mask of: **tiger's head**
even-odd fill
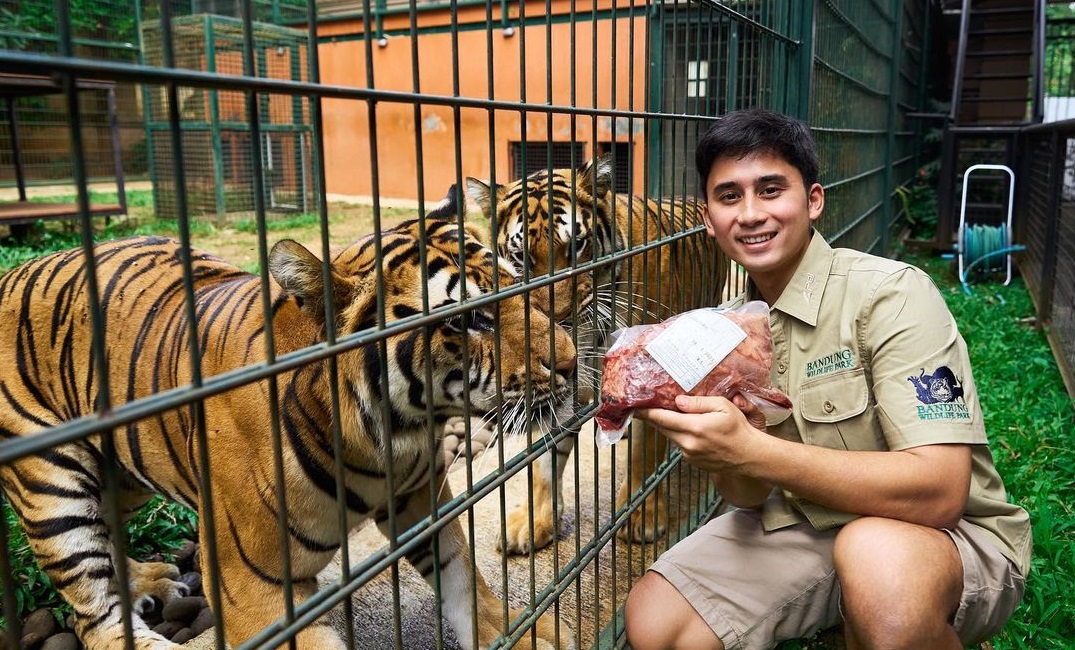
[[[589,162],[579,169],[539,170],[522,179],[491,189],[489,185],[475,178],[466,178],[467,193],[495,227],[495,239],[499,252],[521,273],[527,268],[532,277],[581,266],[623,248],[611,192],[613,178],[612,157],[605,155]],[[609,305],[592,305],[613,288],[618,269],[615,262],[610,261],[587,272],[574,273],[534,291],[532,297],[542,309],[560,323],[573,327],[579,318],[592,318],[587,312],[595,308],[599,311],[609,309]]]
[[[494,262],[495,255],[468,229],[445,217],[455,211],[454,205],[444,204],[423,220],[413,220],[358,240],[335,256],[331,264],[331,287],[326,293],[321,260],[293,240],[278,241],[269,255],[270,274],[309,317],[325,322],[325,295],[332,296],[335,338],[343,340],[355,334],[371,341],[339,357],[342,394],[354,403],[364,426],[378,428],[386,389],[394,431],[423,430],[430,412],[437,424],[464,412],[465,403],[476,416],[487,416],[502,408],[509,412],[528,406],[531,419],[551,423],[571,415],[569,392],[577,354],[569,335],[534,306],[527,307],[521,294],[511,294],[516,274],[507,262]],[[508,292],[508,297],[493,298],[493,291]],[[382,385],[382,370],[387,362],[387,383]]]

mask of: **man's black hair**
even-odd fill
[[[711,125],[701,137],[696,150],[696,164],[703,195],[707,194],[706,184],[712,165],[716,159],[727,156],[739,158],[758,152],[767,152],[777,155],[796,168],[800,173],[807,189],[819,180],[819,161],[815,142],[808,126],[800,120],[772,110],[757,108],[748,108],[727,113]]]

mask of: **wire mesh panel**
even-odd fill
[[[681,454],[641,427],[615,446],[598,445],[594,423],[603,354],[617,330],[723,301],[742,290],[744,278],[705,235],[692,149],[702,131],[724,111],[760,105],[812,117],[839,210],[824,232],[872,248],[899,179],[883,172],[902,133],[894,81],[902,4],[727,2],[487,3],[191,2],[136,4],[137,61],[83,58],[72,28],[82,20],[78,3],[56,3],[53,51],[0,50],[4,69],[58,78],[70,121],[64,128],[75,188],[84,199],[92,157],[75,83],[92,78],[139,88],[155,214],[175,220],[174,231],[118,240],[80,214],[80,245],[0,275],[0,355],[0,468],[6,507],[1,545],[7,634],[20,635],[33,609],[63,606],[59,597],[31,589],[46,573],[75,611],[74,629],[89,647],[168,647],[165,637],[200,647],[386,648],[623,647],[623,606],[631,586],[658,554],[699,526],[722,506],[706,475],[681,463]],[[174,511],[150,500],[150,523],[123,524],[155,492],[181,503]],[[291,225],[269,218],[277,209],[313,213]],[[220,228],[196,228],[201,214],[213,214]],[[245,231],[231,217],[237,212],[253,216]],[[150,562],[162,559],[181,566],[182,574]],[[154,548],[146,536],[179,543]],[[195,613],[180,621],[179,601]],[[861,113],[840,102],[868,104]]]
[[[187,209],[194,215],[211,215],[224,224],[230,216],[254,211],[251,129],[243,92],[192,87],[182,89],[179,106]],[[261,134],[261,190],[268,210],[313,211],[313,199],[310,172],[311,146],[309,116],[306,100],[294,96],[265,94],[257,99]],[[160,19],[146,20],[141,23],[142,62],[155,66],[165,66],[165,46],[174,53],[173,67],[242,77],[244,70],[244,28],[239,18],[205,13],[177,17],[171,24],[172,30],[165,35]],[[157,216],[175,219],[178,208],[172,171],[179,157],[171,138],[165,88],[144,87],[143,93]],[[253,24],[252,75],[260,78],[305,81],[309,67],[305,32],[260,22]],[[154,15],[148,6],[146,16]]]
[[[1024,135],[1027,154],[1022,158],[1022,165],[1017,171],[1016,188],[1025,205],[1017,212],[1019,218],[1015,223],[1014,240],[1027,248],[1019,256],[1019,271],[1035,301],[1038,312],[1050,324],[1046,331],[1056,352],[1055,356],[1069,394],[1075,394],[1075,275],[1075,230],[1072,226],[1075,216],[1075,196],[1071,194],[1072,182],[1075,177],[1075,123],[1069,122],[1049,123],[1030,128]]]
[[[75,211],[74,172],[69,143],[70,112],[59,84],[46,75],[26,75],[5,69],[0,72],[0,228],[21,239],[39,219],[70,218]],[[137,110],[131,110],[137,101],[132,86],[111,80],[81,80],[78,98],[83,138],[91,155],[86,162],[86,173],[95,191],[91,196],[95,215],[115,215],[125,213],[124,182],[145,171],[144,129]],[[129,11],[130,3],[116,0],[98,0],[87,5],[70,26],[70,46],[78,56],[89,60],[136,61],[133,13]],[[0,48],[28,54],[56,54],[60,43],[52,0],[29,0],[21,2],[0,1]]]

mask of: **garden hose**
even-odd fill
[[[1003,227],[998,227],[976,224],[965,228],[963,236],[963,254],[965,258],[974,261],[982,261],[995,257],[994,253],[1010,247],[1007,229]],[[987,265],[980,269],[985,272],[1002,270],[999,265]]]
[[[971,260],[965,267],[960,279],[964,292],[969,295],[970,291],[967,279],[974,268],[988,260],[1009,255],[1014,252],[1025,250],[1025,246],[1011,244],[1007,228],[1003,226],[989,226],[977,224],[963,228],[962,251],[963,258]],[[1003,270],[1003,265],[986,265],[981,269],[984,273]]]

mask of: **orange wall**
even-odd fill
[[[490,99],[487,57],[494,61],[493,101],[518,103],[522,96],[520,71],[525,69],[527,104],[549,104],[548,85],[551,76],[553,105],[571,106],[571,83],[575,82],[575,107],[643,111],[645,104],[645,16],[634,16],[634,44],[632,52],[630,18],[618,19],[615,44],[612,40],[612,20],[578,16],[576,23],[553,23],[551,33],[551,68],[547,59],[547,29],[544,23],[528,27],[522,36],[517,20],[509,23],[516,33],[506,37],[498,23],[492,30],[491,52],[488,47],[484,7],[471,16],[462,11],[458,22],[462,27],[467,19],[480,20],[483,28],[458,31],[459,95],[470,99]],[[422,135],[423,173],[421,180],[427,201],[438,201],[456,179],[456,144],[459,140],[462,175],[490,179],[490,112],[484,108],[460,108],[457,135],[451,106],[424,104],[416,120],[413,102],[377,102],[374,120],[377,140],[378,195],[384,198],[418,198],[417,133]],[[328,98],[323,103],[327,193],[372,196],[369,103],[363,100]],[[527,112],[525,128],[526,141],[586,142],[585,156],[592,157],[595,118],[597,141],[633,141],[635,191],[641,191],[643,150],[642,121],[578,115],[573,128],[570,115],[554,115],[550,130],[547,112]],[[344,36],[340,40],[319,45],[321,81],[326,84],[366,88],[366,42],[346,36],[360,31],[361,23],[335,22],[320,26],[319,37]],[[452,34],[445,32],[422,33],[418,41],[419,89],[423,95],[453,96]],[[373,87],[379,91],[415,92],[412,68],[412,36],[389,36],[385,47],[372,43]],[[523,140],[522,113],[511,109],[494,111],[496,181],[508,182],[511,172],[509,142]],[[574,31],[575,65],[571,70],[571,32]],[[385,24],[386,33],[407,25],[405,16],[402,25]],[[520,48],[525,41],[525,68],[520,61]],[[596,30],[597,55],[595,71],[593,43]],[[593,85],[597,77],[597,99],[595,107]],[[427,20],[445,19],[426,15]],[[611,93],[615,76],[615,98]]]

